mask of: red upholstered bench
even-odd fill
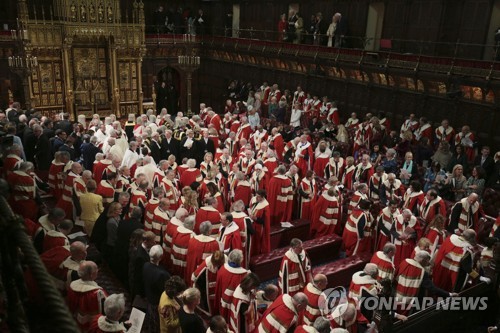
[[[328,288],[339,286],[349,286],[353,274],[364,269],[365,264],[369,262],[371,258],[372,254],[368,253],[363,253],[361,254],[352,256],[347,258],[341,259],[313,269],[313,274],[325,274],[328,279]]]
[[[280,224],[272,226],[270,230],[271,246],[271,250],[283,247],[289,247],[290,241],[294,238],[298,238],[304,241],[309,240],[309,232],[310,224],[309,220],[300,219],[290,222],[294,227],[287,228],[283,228]]]
[[[313,265],[318,265],[337,258],[339,253],[342,242],[342,238],[337,235],[330,235],[306,241],[303,244],[304,249],[306,250],[311,260]],[[269,253],[252,257],[250,261],[250,270],[259,276],[262,282],[278,277],[279,269],[283,256],[289,248],[289,246],[284,247],[273,250]]]

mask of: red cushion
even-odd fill
[[[350,284],[353,274],[364,269],[364,267],[370,260],[372,255],[369,253],[361,253],[363,254],[356,255],[346,258],[341,259],[319,267],[314,268],[313,274],[325,274],[328,279],[328,287],[344,286],[348,286]]]
[[[335,259],[338,255],[342,241],[341,237],[334,234],[321,237],[316,239],[308,240],[303,243],[303,246],[312,262],[313,265],[318,265],[331,260]],[[250,270],[259,276],[262,281],[270,280],[277,277],[282,259],[289,247],[289,246],[273,250],[269,253],[252,257],[250,261]]]

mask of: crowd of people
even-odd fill
[[[87,257],[87,239],[97,247],[104,261],[128,289],[133,300],[144,300],[149,332],[206,332],[226,332],[331,332],[343,332],[365,327],[372,320],[361,315],[358,302],[364,289],[376,297],[394,283],[394,294],[403,305],[427,291],[440,297],[453,297],[473,281],[491,282],[484,275],[500,233],[498,216],[478,253],[477,241],[486,224],[481,199],[485,187],[499,188],[500,151],[492,159],[488,146],[482,146],[477,157],[475,136],[466,124],[458,132],[444,119],[436,129],[429,120],[411,115],[397,128],[382,114],[344,115],[328,97],[320,98],[297,87],[295,93],[281,93],[277,84],[258,86],[234,82],[230,86],[233,93],[220,113],[202,103],[198,113],[189,118],[179,112],[174,118],[166,109],[130,117],[124,124],[111,115],[102,121],[97,114],[89,121],[80,115],[75,123],[64,113],[57,122],[39,115],[35,110],[22,111],[18,102],[0,114],[0,122],[13,142],[4,154],[3,173],[11,188],[10,203],[14,211],[24,217],[27,230],[83,332],[125,332],[129,323],[121,323],[126,303],[123,295],[110,295],[96,283],[98,265]],[[248,269],[252,257],[271,252],[270,227],[296,219],[310,220],[310,233],[303,238],[317,238],[335,233],[341,236],[346,257],[372,252],[372,261],[352,277],[347,302],[331,313],[321,313],[321,293],[328,285],[328,276],[313,273],[312,264],[300,238],[292,240],[279,268],[277,285],[270,283],[260,290],[262,280]],[[89,237],[71,242],[68,236],[76,222]],[[407,310],[392,313],[393,320],[406,320]],[[55,203],[54,209],[38,209],[47,199]],[[33,301],[39,299],[33,287]]]

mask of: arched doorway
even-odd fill
[[[156,109],[159,114],[162,108],[166,108],[171,115],[176,115],[179,108],[180,85],[181,81],[179,72],[175,69],[171,67],[165,67],[157,73],[156,101]]]

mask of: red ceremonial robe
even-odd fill
[[[276,152],[276,157],[278,160],[282,160],[283,158],[284,147],[285,147],[284,141],[282,136],[279,133],[269,138],[269,146],[273,145],[272,146]]]
[[[408,224],[405,225],[403,216],[402,214],[395,217],[395,231],[400,235],[406,234],[407,235],[411,235],[412,238],[402,241],[396,238],[393,243],[396,247],[396,252],[394,258],[394,263],[396,268],[400,266],[398,265],[405,259],[410,257],[413,250],[416,245],[417,235],[420,234],[421,228],[416,218],[412,216]]]
[[[215,305],[214,314],[218,313],[226,319],[226,321],[229,321],[230,308],[232,303],[232,297],[236,287],[240,284],[242,279],[248,274],[247,270],[241,267],[234,267],[232,263],[226,263],[217,271],[217,276],[215,290]]]
[[[242,332],[251,333],[255,327],[256,323],[258,319],[258,314],[256,301],[254,297],[248,294],[244,294],[240,284],[236,289],[233,294],[232,302],[229,313],[230,317],[228,325],[233,332]],[[244,322],[241,321],[241,304],[245,304],[248,306],[247,311],[243,314]]]
[[[271,222],[273,225],[281,222],[290,221],[292,212],[293,200],[292,184],[290,179],[284,175],[276,175],[271,178],[269,183],[269,187],[267,195],[269,199],[270,208],[271,214]]]
[[[99,195],[101,195],[104,207],[108,205],[114,201],[115,193],[115,188],[106,180],[102,180],[98,185],[98,186],[95,193]]]
[[[346,189],[351,190],[353,189],[354,181],[354,172],[356,169],[357,168],[353,165],[349,166],[346,166],[345,170],[342,176],[342,183],[345,187]]]
[[[61,198],[59,200],[55,206],[64,210],[67,218],[73,220],[73,187],[75,180],[81,176],[74,173],[71,170],[67,175],[65,180]]]
[[[358,254],[358,253],[371,252],[371,233],[370,231],[372,220],[370,213],[357,208],[355,208],[353,212],[348,217],[343,233],[342,237],[346,253],[346,256],[350,256]]]
[[[406,258],[400,265],[398,269],[396,281],[397,281],[396,292],[396,297],[397,301],[401,303],[401,306],[407,306],[418,296],[420,287],[425,273],[425,269],[416,261],[414,259]],[[397,311],[403,314],[407,313],[406,309],[403,308],[403,310]]]
[[[436,215],[441,214],[442,216],[446,216],[446,206],[444,200],[438,195],[436,198],[430,201],[425,197],[420,207],[420,217],[425,221],[427,225],[433,220]]]
[[[220,221],[221,219],[219,211],[215,208],[211,206],[203,206],[196,212],[194,232],[197,234],[201,234],[199,228],[202,222],[208,221],[212,223],[213,227],[211,233],[213,237],[216,237],[220,226]]]
[[[378,273],[377,280],[379,281],[386,278],[392,281],[395,271],[395,267],[391,259],[385,254],[381,251],[376,251],[378,252],[374,253],[369,263],[373,263],[377,265],[378,269]]]
[[[48,180],[47,182],[56,200],[58,200],[62,194],[62,185],[60,182],[60,175],[63,171],[65,167],[64,163],[57,162],[53,160],[49,169]]]
[[[242,200],[245,205],[245,207],[248,207],[251,199],[252,197],[252,190],[251,185],[248,181],[244,180],[242,181],[238,181],[234,189],[234,202],[239,201],[237,200]]]
[[[262,254],[269,253],[271,249],[270,240],[270,235],[271,217],[270,206],[267,200],[263,199],[261,202],[257,202],[255,196],[250,203],[249,212],[249,216],[255,216],[255,220],[253,222],[253,227],[255,231],[251,238],[250,242],[250,246],[248,251],[251,256]]]
[[[193,231],[188,229],[181,225],[177,229],[172,236],[172,245],[171,256],[172,260],[171,273],[174,275],[178,275],[185,278],[186,283],[189,283],[190,277],[183,276],[187,265],[188,245],[190,240],[194,235]]]
[[[322,290],[319,289],[311,282],[306,285],[303,292],[307,296],[308,300],[308,304],[304,312],[301,315],[302,319],[298,321],[308,325],[312,325],[317,318],[321,316],[321,313],[319,305],[320,297],[321,299]],[[323,295],[323,302],[325,301]]]
[[[180,177],[180,184],[181,188],[186,187],[184,186],[189,186],[194,182],[202,183],[202,176],[200,170],[196,168],[189,168],[182,172],[182,173]]]
[[[159,205],[159,200],[156,198],[151,198],[147,203],[145,212],[144,217],[144,227],[145,231],[151,231],[152,229],[152,225],[154,218],[154,212]]]
[[[325,175],[325,169],[329,162],[330,157],[329,154],[325,153],[320,153],[319,155],[315,156],[315,158],[313,170],[316,176],[320,178],[326,178]]]
[[[472,255],[471,249],[471,245],[460,236],[452,235],[446,239],[441,247],[438,251],[435,260],[433,274],[433,281],[436,286],[447,291],[460,291],[464,286],[458,286],[457,283],[460,267],[461,260],[467,255]],[[464,284],[467,280],[465,278]]]
[[[107,320],[105,316],[99,315],[94,318],[87,333],[124,333],[128,331],[123,324],[119,322],[115,321],[111,321]]]
[[[10,174],[7,180],[12,192],[9,202],[16,213],[21,215],[25,218],[35,221],[38,217],[38,205],[35,200],[36,194],[36,184],[34,178],[23,171],[17,170]]]
[[[314,205],[314,209],[312,213],[310,228],[310,232],[311,238],[318,238],[327,235],[333,234],[337,226],[340,218],[340,214],[339,203],[337,197],[328,195],[328,194],[325,190]]]
[[[45,235],[43,242],[43,252],[45,252],[56,247],[67,246],[69,245],[69,241],[67,237],[67,236],[60,232],[55,230],[49,230]]]
[[[278,333],[291,332],[293,328],[298,322],[298,314],[296,310],[291,296],[287,294],[279,296],[266,310],[261,319],[255,332]]]
[[[312,280],[311,273],[311,262],[306,252],[303,249],[299,257],[291,248],[285,254],[282,260],[280,267],[278,281],[278,285],[281,293],[292,296],[301,291]]]
[[[299,189],[299,218],[304,219],[311,220],[312,212],[313,214],[313,209],[316,199],[317,190],[316,185],[314,178],[311,180],[305,178],[300,182]]]
[[[184,224],[181,221],[174,216],[174,217],[169,220],[164,230],[163,239],[163,244],[162,246],[164,250],[163,262],[165,267],[169,270],[172,265],[172,242],[174,233],[178,230],[176,229]]]
[[[394,217],[401,214],[398,208],[393,215],[391,212],[389,207],[385,207],[380,213],[378,217],[378,227],[379,231],[377,235],[377,240],[375,249],[381,251],[386,243],[391,241],[392,237],[390,233],[392,226],[394,222]]]
[[[192,286],[197,288],[203,293],[202,298],[207,300],[207,304],[208,308],[203,308],[211,314],[214,315],[216,314],[215,309],[215,290],[216,286],[217,274],[219,268],[213,265],[211,261],[212,256],[209,256],[198,266],[191,276]],[[201,284],[203,280],[204,285]]]
[[[73,315],[77,323],[84,333],[87,331],[93,318],[97,315],[102,314],[103,310],[103,303],[108,294],[105,291],[93,281],[84,281],[80,279],[79,280],[73,281],[67,291],[67,301],[69,310]]]
[[[203,235],[196,235],[190,239],[188,245],[188,253],[185,272],[183,276],[191,278],[192,274],[201,263],[215,251],[220,250],[220,246],[217,240],[212,237],[207,236]]]
[[[405,209],[409,209],[414,215],[418,215],[419,210],[422,203],[425,197],[425,195],[422,191],[416,192],[412,192],[410,188],[405,192],[403,199],[404,203],[402,208]]]

